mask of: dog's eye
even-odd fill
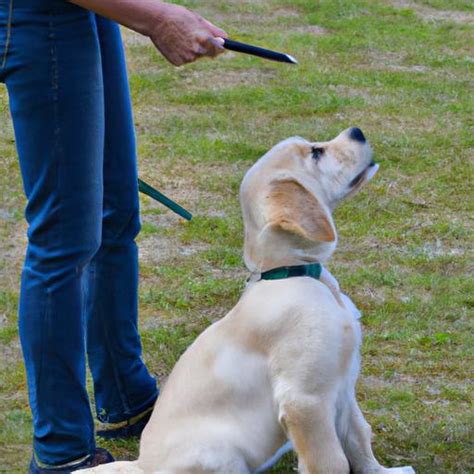
[[[316,161],[320,159],[324,153],[324,148],[317,147],[313,147],[312,150],[312,158],[316,160]]]

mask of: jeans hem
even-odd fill
[[[106,425],[111,424],[126,422],[133,418],[137,417],[148,410],[153,407],[159,395],[159,389],[157,389],[152,396],[146,399],[146,401],[135,407],[129,409],[128,413],[108,413],[104,415],[97,413],[97,418],[99,422]]]

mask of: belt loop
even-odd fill
[[[11,37],[11,32],[13,13],[13,0],[9,0],[9,7],[7,25],[6,37],[5,46],[2,63],[0,67],[2,69],[5,67],[6,63],[9,46]]]

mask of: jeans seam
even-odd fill
[[[110,339],[105,322],[102,318],[100,318],[102,327],[104,334],[106,343],[105,348],[112,362],[113,379],[114,379],[123,408],[124,413],[130,413],[130,406],[127,394],[123,383],[117,369],[116,358],[114,352],[112,348]],[[93,276],[94,285],[95,285],[97,276],[97,260],[90,263],[90,270],[92,270]],[[99,412],[98,414],[98,418],[101,420]]]
[[[104,333],[106,341],[106,349],[113,363],[113,372],[114,378],[123,407],[125,416],[133,411],[129,400],[129,396],[126,389],[116,368],[116,358],[110,342],[110,340],[106,325],[103,319],[101,317],[101,323]],[[96,254],[95,258],[90,264],[90,271],[93,272],[93,277],[94,283],[97,276],[97,262],[109,252],[109,249],[105,249],[102,254]],[[131,221],[134,217],[136,211],[135,210],[131,212],[129,217],[114,238],[115,240],[119,239],[126,229]],[[101,422],[107,423],[106,419],[98,413],[98,417]]]
[[[50,319],[52,302],[51,299],[51,294],[48,288],[46,288],[47,299],[46,306],[43,312],[42,322],[40,336],[40,345],[42,349],[41,351],[37,375],[36,388],[36,400],[35,402],[38,406],[38,400],[42,398],[41,394],[42,388],[42,379],[44,363],[44,356],[45,352],[44,347],[50,327]],[[33,455],[37,457],[35,448],[33,451]]]
[[[9,5],[8,15],[7,26],[6,35],[5,48],[2,61],[1,68],[2,69],[5,67],[11,38],[12,23],[13,13],[13,0],[10,0]]]
[[[50,41],[51,72],[51,89],[54,114],[53,118],[54,122],[54,150],[59,156],[62,149],[60,138],[59,113],[59,82],[58,59],[57,47],[55,41],[56,37],[54,31],[54,23],[52,18],[53,14],[51,12],[51,18],[48,25],[49,29],[48,37]],[[57,185],[59,186],[59,171],[57,177],[58,181]],[[57,159],[57,165],[59,169],[59,159]]]

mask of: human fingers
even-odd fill
[[[214,37],[227,38],[228,38],[228,34],[222,29],[214,25],[214,24],[207,20],[203,18],[203,20],[210,32]]]
[[[227,36],[226,32],[217,27],[197,14],[179,6],[167,4],[166,15],[160,23],[156,25],[155,29],[150,37],[155,45],[165,58],[171,63],[178,66],[191,62],[204,56],[214,57],[223,52],[223,44],[222,35]]]
[[[199,48],[198,53],[200,56],[215,57],[220,54],[226,51],[223,46],[224,42],[223,38],[217,37],[208,36],[200,39],[199,44]]]

